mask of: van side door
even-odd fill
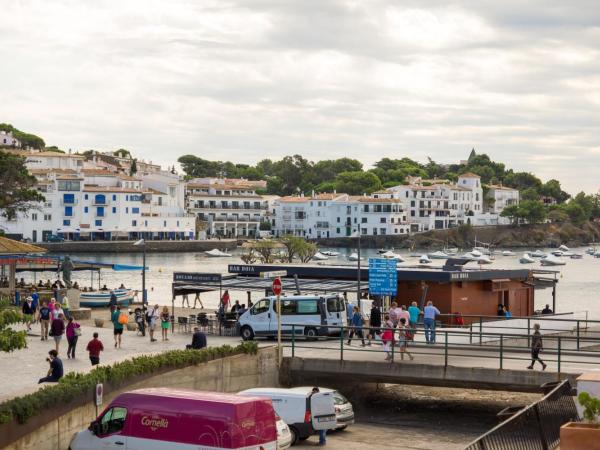
[[[119,406],[113,406],[105,412],[101,418],[97,422],[95,435],[99,444],[98,449],[116,449],[123,450],[127,449],[127,436],[124,435],[128,412],[126,408]]]
[[[256,336],[257,335],[263,335],[270,334],[271,327],[270,324],[274,318],[274,314],[271,307],[271,301],[268,297],[260,300],[254,305],[250,311],[250,319],[249,324],[252,328]]]
[[[335,413],[335,406],[333,393],[329,392],[326,393],[322,392],[318,392],[310,395],[310,402],[312,426],[314,430],[321,430],[334,429],[337,425],[337,421]]]

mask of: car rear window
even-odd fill
[[[334,400],[334,404],[337,405],[341,405],[349,402],[346,397],[345,397],[340,393],[337,391],[336,390],[333,394]]]

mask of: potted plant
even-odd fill
[[[578,395],[578,400],[583,408],[583,414],[585,422],[570,422],[562,426],[560,430],[560,446],[561,450],[578,450],[582,449],[591,450],[600,450],[600,426],[599,422],[600,408],[600,399],[592,397],[588,392],[583,392]]]
[[[101,328],[104,326],[104,319],[95,318],[94,321],[96,327]]]

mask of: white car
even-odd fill
[[[286,450],[291,447],[292,443],[292,436],[290,430],[288,426],[281,418],[277,416],[276,424],[277,430],[277,450]]]

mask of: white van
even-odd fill
[[[293,330],[296,335],[303,335],[309,338],[315,338],[320,335],[330,335],[339,334],[339,329],[326,327],[326,326],[341,327],[347,324],[345,299],[341,296],[337,295],[330,295],[326,296],[289,296],[281,297],[282,313],[282,334],[291,335]],[[243,340],[252,340],[256,336],[276,336],[278,320],[276,310],[277,301],[275,295],[261,299],[257,302],[239,318],[240,332]]]
[[[273,408],[278,416],[285,421],[289,428],[292,436],[292,445],[297,444],[299,440],[306,439],[316,431],[334,429],[338,427],[335,410],[335,399],[332,391],[312,394],[312,390],[308,391],[280,388],[254,388],[237,393],[241,395],[256,398],[269,398],[272,402]]]

